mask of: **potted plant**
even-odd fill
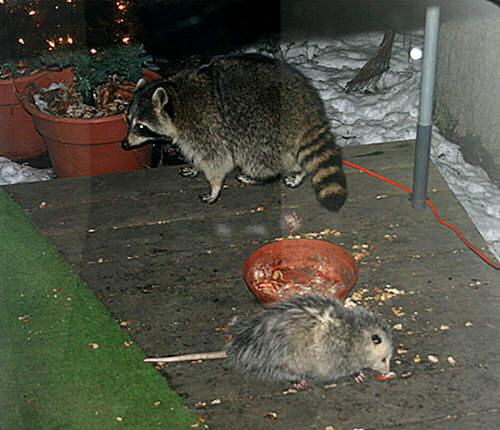
[[[151,57],[146,54],[141,46],[120,45],[91,51],[78,50],[68,53],[59,53],[44,59],[45,62],[66,66],[58,77],[62,82],[57,83],[46,89],[35,83],[29,90],[24,105],[33,118],[36,128],[45,141],[53,167],[58,177],[83,176],[139,169],[150,165],[151,147],[143,147],[131,152],[124,151],[121,147],[121,142],[127,133],[127,124],[124,115],[127,103],[126,96],[131,96],[137,80],[144,76],[148,80],[156,79],[160,76],[146,68],[151,63]]]
[[[20,159],[33,157],[47,151],[46,146],[41,136],[37,133],[31,117],[24,109],[22,103],[22,95],[27,85],[34,83],[38,86],[44,86],[50,83],[49,71],[45,70],[39,59],[33,59],[15,61],[11,60],[4,60],[0,65],[0,155],[12,159]]]

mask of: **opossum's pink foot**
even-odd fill
[[[356,375],[354,379],[356,383],[360,383],[364,381],[363,380],[367,377],[366,376],[362,371],[357,375]]]
[[[307,381],[303,379],[304,380],[298,381],[300,382],[293,383],[293,385],[296,389],[300,390],[305,388],[307,385]]]

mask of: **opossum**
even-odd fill
[[[392,338],[390,326],[379,316],[359,306],[348,310],[338,299],[317,294],[303,296],[298,295],[282,300],[245,323],[239,325],[225,351],[205,354],[192,354],[183,356],[146,359],[151,362],[168,362],[227,357],[229,364],[241,373],[251,375],[262,380],[268,379],[289,381],[298,388],[302,388],[307,384],[306,379],[310,378],[325,382],[333,381],[341,377],[355,374],[355,381],[359,383],[366,377],[361,369],[370,368],[381,373],[384,379],[396,376],[390,370],[390,362],[392,355]]]

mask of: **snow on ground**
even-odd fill
[[[29,166],[20,164],[12,161],[4,157],[0,157],[0,185],[4,185],[25,182],[34,182],[52,179],[54,175],[51,169],[36,169]]]
[[[319,91],[324,102],[334,131],[340,145],[367,144],[416,138],[420,81],[422,62],[408,60],[409,41],[403,35],[396,35],[389,69],[378,82],[379,92],[371,95],[345,94],[344,86],[376,51],[383,37],[382,33],[375,32],[348,36],[331,40],[307,40],[281,44],[281,57],[307,75]],[[431,153],[431,158],[457,197],[488,244],[491,251],[500,261],[500,189],[491,182],[483,169],[465,162],[458,146],[447,141],[434,126]],[[46,180],[52,177],[51,171],[45,170],[40,171],[16,164],[0,157],[0,184]],[[423,31],[411,34],[412,45],[423,46]],[[264,47],[255,47],[250,50],[266,53]]]

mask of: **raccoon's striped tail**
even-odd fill
[[[340,209],[344,203],[347,197],[346,180],[343,168],[341,148],[336,145],[333,135],[327,126],[313,128],[304,136],[301,146],[297,154],[297,160],[299,164],[311,177],[312,184],[316,193],[318,200],[322,206],[332,211],[336,211]]]

